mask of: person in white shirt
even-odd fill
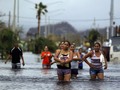
[[[70,49],[73,53],[73,58],[71,64],[71,78],[77,78],[78,72],[78,65],[80,58],[80,54],[79,53],[75,51],[75,44],[71,44]]]

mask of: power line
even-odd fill
[[[52,19],[52,18],[49,20],[54,20],[59,21],[64,20],[68,21],[81,22],[90,22],[94,20],[92,19]],[[19,16],[19,18],[26,19],[36,19],[38,18],[30,17]],[[105,19],[96,19],[96,21],[106,21],[111,20],[107,18]],[[120,18],[114,18],[114,20],[119,20]],[[1,17],[9,16],[10,15],[5,15]],[[41,20],[43,20],[42,18]],[[11,16],[12,16],[12,15],[11,14]]]
[[[35,19],[37,18],[31,17],[29,17],[19,16],[19,18],[28,19]],[[6,17],[10,15],[5,15],[2,17]],[[12,16],[12,15],[11,14],[11,16]]]
[[[32,4],[36,4],[35,3],[29,0],[23,0],[25,1]]]
[[[63,4],[62,3],[64,2],[60,1],[55,1],[57,2],[47,3],[47,5],[52,6],[50,5],[55,5],[59,3]]]
[[[46,4],[50,6],[51,5],[57,4],[60,3],[64,3],[61,1],[55,1],[57,2],[48,3]],[[32,4],[34,4],[36,3],[29,0],[23,0],[25,1]]]

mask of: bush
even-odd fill
[[[3,59],[12,47],[14,43],[15,41],[16,43],[16,37],[14,33],[13,34],[12,30],[6,29],[2,29],[4,30],[0,30],[0,52],[2,56],[2,60]]]
[[[57,48],[56,44],[54,44],[56,43],[51,40],[41,37],[35,40],[35,53],[41,53],[41,51],[43,51],[45,46],[48,46],[49,50],[49,51],[54,52],[55,52],[55,51]]]

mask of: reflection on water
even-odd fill
[[[42,73],[46,75],[49,74],[51,74],[50,70],[52,69],[41,69]]]
[[[14,75],[22,74],[22,70],[24,69],[10,69],[10,73],[12,73]]]
[[[24,67],[22,65],[22,69],[11,69],[11,63],[9,62],[6,64],[5,65],[3,61],[0,61],[0,90],[114,90],[112,89],[119,90],[120,88],[120,65],[118,64],[113,64],[112,62],[108,63],[108,68],[109,69],[105,70],[105,80],[101,81],[97,80],[93,81],[90,80],[89,73],[89,69],[87,65],[85,64],[84,63],[84,68],[83,70],[79,70],[78,78],[76,79],[71,79],[71,81],[69,82],[59,82],[57,78],[56,64],[52,65],[52,69],[42,69],[42,66],[40,58],[38,61],[39,55],[35,55],[31,53],[25,53],[24,56],[26,64]]]
[[[55,85],[54,90],[73,90],[73,88],[71,82],[61,82],[57,81]]]

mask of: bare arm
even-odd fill
[[[41,59],[45,59],[43,58],[47,55],[45,53],[44,57],[41,53]]]
[[[54,57],[54,55],[52,55],[52,52],[50,55],[50,61],[52,57]]]
[[[55,59],[54,61],[50,62],[51,65],[55,63],[56,63]],[[51,57],[51,58],[54,57],[53,53]]]
[[[6,61],[5,60],[5,65],[8,61],[12,56],[9,54]]]
[[[102,53],[104,57],[105,65],[104,64],[104,69],[107,69],[107,59],[103,51]]]
[[[57,49],[55,53],[54,60],[57,62],[61,62],[61,61],[58,57],[60,53],[60,52],[59,48],[58,51]]]
[[[107,59],[105,57],[105,64],[104,69],[107,69]]]
[[[23,55],[21,56],[22,60],[22,64],[24,67],[25,64],[24,60]]]
[[[84,57],[83,55],[82,61],[83,59],[90,67],[94,67],[93,66],[87,59],[89,57],[91,57],[92,53],[93,52],[91,52],[87,53]]]

